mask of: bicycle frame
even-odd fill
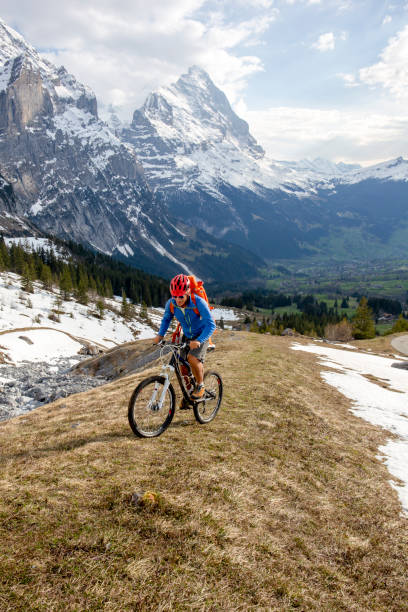
[[[191,399],[186,386],[185,381],[180,369],[180,363],[187,368],[190,376],[192,376],[191,365],[180,355],[180,351],[187,346],[186,343],[178,345],[166,344],[162,344],[162,346],[166,346],[170,348],[172,352],[172,356],[169,363],[162,366],[161,375],[165,380],[162,392],[158,404],[157,411],[162,408],[166,395],[168,389],[171,383],[171,378],[174,372],[175,373],[184,398],[188,403],[192,403]],[[151,399],[152,405],[155,402],[158,390],[158,384],[156,383],[152,398]]]

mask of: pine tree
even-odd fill
[[[87,275],[85,271],[81,269],[79,273],[79,277],[78,286],[76,292],[76,298],[79,303],[84,305],[88,305],[88,279]]]
[[[122,292],[122,299],[121,310],[121,314],[124,319],[128,319],[130,314],[129,304],[127,300],[125,291],[123,289]]]
[[[10,251],[11,266],[12,270],[18,274],[22,275],[24,271],[24,267],[26,263],[26,254],[23,250],[19,245],[12,245]]]
[[[366,297],[362,297],[353,319],[353,337],[356,339],[369,339],[375,337],[375,327],[373,318],[373,314],[371,309],[368,305]]]
[[[398,320],[394,323],[392,329],[391,328],[391,333],[395,333],[404,332],[408,331],[408,320],[403,317],[402,312],[399,316]]]
[[[34,293],[33,280],[29,265],[25,262],[23,269],[21,285],[21,289],[29,293]]]
[[[50,267],[46,264],[42,264],[41,269],[40,276],[40,280],[45,290],[51,290],[52,288],[52,275]]]
[[[105,280],[104,287],[105,296],[108,298],[113,298],[113,292],[111,280],[109,278]]]
[[[3,260],[3,265],[5,270],[8,270],[10,266],[10,260],[7,247],[4,241],[3,237],[1,237],[0,240],[0,255],[2,262]]]
[[[95,295],[97,293],[97,289],[96,282],[93,276],[90,276],[89,279],[89,289],[91,292],[91,293]]]
[[[69,301],[72,290],[72,280],[71,275],[67,266],[64,266],[60,279],[59,286],[61,292],[62,292],[64,300]]]
[[[143,301],[142,301],[140,310],[140,314],[139,316],[143,319],[147,319],[148,317],[147,304]]]
[[[104,300],[101,298],[99,298],[96,303],[96,307],[98,311],[98,315],[100,319],[104,319],[105,305]]]

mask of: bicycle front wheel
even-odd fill
[[[129,403],[128,412],[128,418],[130,426],[136,436],[145,438],[156,437],[162,434],[170,424],[173,418],[175,410],[175,393],[171,383],[163,397],[165,378],[161,376],[153,376],[144,380],[137,386],[132,395]]]
[[[198,422],[202,424],[208,423],[214,419],[217,414],[221,404],[223,391],[223,384],[220,376],[217,372],[211,371],[205,373],[204,378],[205,391],[204,400],[195,403],[193,407],[195,417]]]

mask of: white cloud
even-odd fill
[[[380,61],[371,66],[360,69],[359,74],[359,81],[370,86],[381,86],[392,94],[396,99],[408,101],[408,25],[394,37],[391,38],[387,46],[380,55]]]
[[[241,2],[247,6],[252,6],[258,8],[262,8],[266,9],[271,8],[274,4],[274,0],[243,0],[245,1]]]
[[[234,100],[245,87],[249,76],[263,69],[261,59],[254,54],[238,55],[236,47],[259,43],[279,11],[272,7],[272,0],[251,0],[253,18],[226,22],[224,15],[220,10],[209,12],[206,0],[86,0],[72,0],[68,3],[60,3],[53,0],[39,0],[35,4],[28,0],[19,0],[18,6],[8,0],[3,2],[2,15],[7,23],[21,32],[29,42],[38,48],[46,49],[46,56],[57,65],[63,65],[79,79],[95,91],[98,101],[117,106],[121,117],[130,119],[134,110],[142,104],[146,96],[151,90],[174,81],[194,63],[208,70],[215,82]]]
[[[323,157],[336,161],[356,162],[366,165],[401,155],[401,151],[407,152],[408,130],[408,118],[405,114],[398,116],[375,113],[365,113],[360,110],[350,111],[313,109],[309,108],[277,107],[262,111],[249,111],[242,102],[234,108],[249,122],[251,132],[273,159],[299,160],[305,158]]]
[[[339,73],[337,76],[342,79],[343,79],[346,86],[347,87],[355,87],[359,86],[359,84],[356,79],[355,75],[346,73]]]
[[[310,46],[318,50],[318,51],[325,52],[330,50],[334,50],[335,46],[335,37],[332,31],[321,35],[320,35],[317,41]]]

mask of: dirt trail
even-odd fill
[[[391,345],[397,350],[401,353],[405,355],[408,355],[408,335],[404,335],[404,336],[397,337],[392,339],[391,341]]]

